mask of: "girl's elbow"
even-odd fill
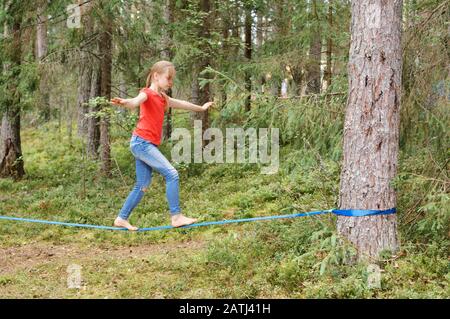
[[[134,100],[133,102],[132,100],[131,106],[134,110],[135,109],[139,107],[141,103],[140,102],[139,100]]]

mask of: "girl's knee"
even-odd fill
[[[146,183],[145,183],[141,185],[141,191],[145,193],[148,189],[150,184],[150,182]]]
[[[137,190],[141,191],[145,193],[148,189],[149,184],[147,183],[138,183],[136,184],[135,185],[135,190]]]

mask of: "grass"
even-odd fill
[[[5,298],[313,298],[449,298],[448,242],[440,240],[416,241],[414,236],[403,237],[400,255],[380,263],[383,272],[380,289],[368,289],[366,264],[349,265],[341,262],[342,256],[352,251],[336,242],[335,219],[331,214],[312,217],[139,233],[106,231],[4,221],[0,221],[0,237],[2,256],[0,275],[0,297]],[[0,179],[0,214],[4,215],[110,226],[134,182],[133,158],[128,150],[128,137],[115,133],[112,146],[113,178],[105,178],[97,174],[99,164],[82,158],[82,143],[75,138],[71,146],[65,130],[58,136],[55,122],[36,129],[24,129],[22,135],[26,174],[23,180]],[[180,166],[182,208],[185,214],[206,221],[283,214],[336,207],[338,191],[339,166],[335,161],[325,160],[319,165],[297,165],[306,153],[286,147],[281,148],[279,174],[263,176],[257,166],[236,164]],[[131,222],[141,227],[148,227],[169,224],[169,219],[163,179],[155,174],[152,184],[143,200],[132,214]],[[82,267],[82,289],[68,289],[67,284],[67,267],[75,263]],[[409,203],[401,194],[399,202]],[[161,149],[168,155],[168,149]]]

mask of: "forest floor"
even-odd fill
[[[352,251],[336,242],[335,217],[329,214],[304,218],[134,233],[76,228],[0,220],[0,298],[450,298],[448,243],[440,241],[417,243],[407,239],[407,233],[401,233],[404,239],[399,253],[379,262],[382,279],[379,287],[368,287],[368,264],[343,264],[341,258]],[[99,163],[85,158],[82,144],[53,122],[38,128],[25,129],[22,134],[22,144],[27,175],[23,180],[0,179],[0,215],[110,226],[134,182],[134,161],[128,149],[128,137],[116,135],[112,147],[113,164],[112,179],[98,175]],[[199,222],[284,214],[334,208],[337,203],[339,164],[326,160],[319,165],[308,165],[286,148],[280,151],[282,165],[278,174],[262,175],[258,165],[242,164],[215,165],[203,164],[179,165],[181,188],[180,194],[183,211],[186,215],[199,218]],[[131,222],[141,228],[169,224],[164,180],[156,174],[146,195],[131,216]],[[73,266],[79,267],[81,281],[79,288],[70,288],[67,283]],[[161,148],[170,159],[167,149]]]

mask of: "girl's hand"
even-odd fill
[[[112,100],[110,101],[112,104],[119,105],[125,105],[125,99],[119,98],[115,97],[117,98],[110,99]]]
[[[205,111],[213,104],[215,103],[213,102],[208,102],[206,103],[201,107],[203,111]]]

